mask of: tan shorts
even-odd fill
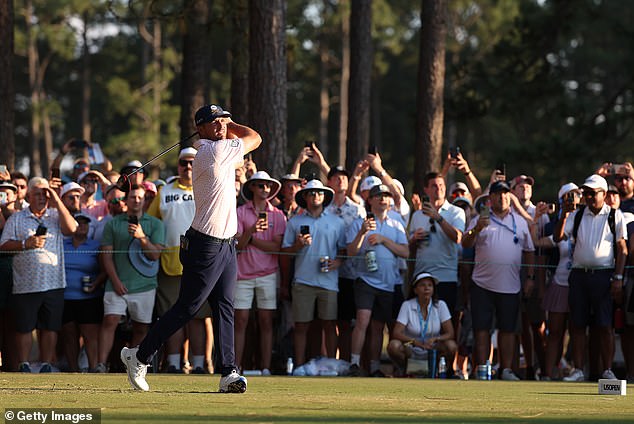
[[[293,318],[295,322],[304,323],[312,321],[315,315],[315,301],[317,301],[317,309],[318,317],[323,320],[337,320],[337,292],[324,289],[299,283],[294,283],[292,287],[292,302]]]
[[[158,277],[158,286],[156,296],[156,310],[159,317],[165,314],[175,303],[179,295],[181,280],[181,276],[170,276],[164,273],[162,269],[159,269]],[[205,302],[196,314],[194,319],[203,319],[211,316],[211,308],[208,302]]]
[[[274,310],[277,308],[276,299],[277,273],[273,273],[265,276],[247,280],[238,280],[235,285],[234,308],[239,309],[248,310],[252,308],[254,296],[255,296],[257,308],[263,310]]]
[[[145,324],[151,324],[156,294],[156,289],[139,293],[127,294],[120,296],[113,291],[106,291],[104,295],[104,315],[116,315],[125,316],[127,311],[133,321]]]

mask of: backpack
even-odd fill
[[[608,217],[608,225],[613,236],[613,254],[616,258],[616,240],[615,217],[616,209],[610,207],[610,211]],[[572,235],[575,245],[579,227],[586,205],[581,205],[577,211],[574,220],[572,232]],[[574,250],[574,244],[573,247]]]

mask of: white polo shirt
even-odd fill
[[[486,227],[476,236],[475,253],[475,265],[472,277],[474,283],[483,288],[497,293],[512,294],[518,293],[521,288],[520,273],[523,251],[534,251],[534,246],[525,219],[511,210],[503,219],[491,212],[490,224]],[[469,230],[474,229],[479,218],[470,221]]]
[[[572,265],[573,268],[614,268],[614,253],[613,248],[614,238],[607,221],[610,211],[610,206],[605,203],[603,207],[596,216],[588,207],[584,208],[582,218],[579,226],[575,243]],[[620,210],[616,210],[615,217],[615,229],[617,240],[622,239],[627,240],[627,234],[626,225],[623,214]],[[569,215],[565,222],[564,233],[571,239],[575,217],[579,210],[578,210]]]
[[[235,236],[237,232],[236,197],[235,186],[235,166],[243,161],[244,151],[244,144],[241,138],[229,140],[227,139],[214,141],[206,139],[201,139],[195,142],[194,146],[198,151],[193,163],[193,188],[196,210],[191,227],[200,232],[215,237],[225,239]]]

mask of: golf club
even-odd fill
[[[194,132],[189,136],[184,139],[179,141],[161,152],[153,157],[148,161],[132,171],[132,172],[126,174],[122,174],[117,181],[116,186],[122,191],[126,193],[130,191],[131,185],[129,180],[130,176],[134,175],[159,158],[172,150],[176,147],[185,142],[189,140],[198,134],[198,132]]]

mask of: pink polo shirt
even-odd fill
[[[279,267],[277,254],[262,251],[249,243],[244,250],[240,251],[237,257],[238,273],[238,280],[242,280],[251,279],[268,275],[277,271]],[[286,223],[286,219],[283,212],[267,203],[268,223],[268,230],[253,233],[252,238],[268,241],[272,241],[276,236],[280,238],[280,243],[285,231]],[[245,204],[237,208],[238,234],[242,234],[245,228],[253,226],[257,220],[257,213],[251,200]]]

